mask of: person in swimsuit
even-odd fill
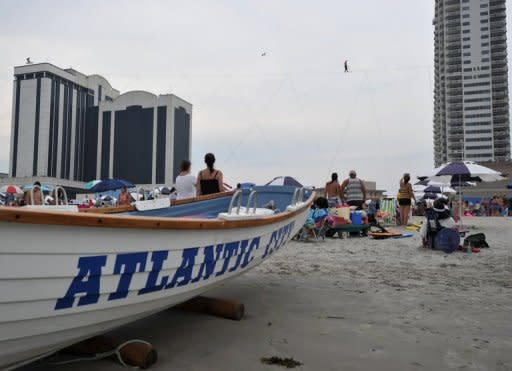
[[[409,214],[411,206],[411,198],[416,202],[410,179],[410,174],[405,173],[400,181],[400,186],[398,194],[398,203],[400,207],[400,224],[405,226],[408,224]]]
[[[338,174],[336,173],[332,173],[331,177],[331,181],[326,183],[325,188],[325,192],[326,198],[329,204],[329,207],[334,207],[340,204],[341,202],[341,189],[340,185],[338,181]]]
[[[205,195],[209,194],[218,193],[224,191],[223,180],[223,174],[220,170],[214,169],[215,157],[213,153],[207,153],[204,158],[205,163],[208,167],[198,172],[196,187],[197,185],[197,195]]]
[[[130,195],[125,186],[124,185],[121,189],[118,202],[118,205],[130,205],[132,200]]]

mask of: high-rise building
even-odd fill
[[[95,179],[122,178],[137,184],[150,185],[172,184],[179,171],[179,165],[182,160],[191,158],[191,104],[172,94],[158,96],[144,91],[132,91],[122,94],[100,75],[85,75],[73,69],[61,69],[49,63],[15,66],[12,116],[10,177],[21,178],[53,178],[59,180],[58,184],[66,184],[63,179],[77,184]]]
[[[465,160],[480,161],[505,161],[510,159],[510,129],[508,91],[507,49],[506,28],[506,0],[435,0],[435,16],[433,22],[435,30],[435,67],[434,108],[434,158],[436,166],[449,161]]]

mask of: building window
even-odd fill
[[[491,125],[491,122],[489,121],[477,121],[479,122],[475,122],[465,123],[465,126],[469,127],[473,126],[487,126]]]
[[[463,49],[469,49],[470,47],[470,45],[465,45],[464,44]]]
[[[480,13],[481,16],[485,16],[489,14],[488,11],[484,11]]]
[[[492,138],[488,137],[482,137],[484,138],[479,137],[477,138],[466,138],[466,142],[483,142],[492,141]],[[468,133],[467,131],[466,133]]]
[[[485,63],[490,61],[490,59],[488,58],[482,58],[482,63]]]
[[[487,19],[484,19],[480,20],[481,25],[482,24],[485,23],[489,23],[489,20]]]
[[[484,39],[488,39],[489,37],[489,35],[482,35],[481,38]]]
[[[463,18],[468,18],[471,16],[469,14],[465,14],[464,13]]]
[[[481,31],[488,31],[489,29],[489,27],[481,27]]]
[[[466,52],[462,54],[464,55],[462,56],[468,57],[466,56],[471,56],[471,52]]]
[[[490,92],[490,90],[476,90],[478,91],[474,91],[464,92],[465,95],[474,95],[485,94],[489,94]]]
[[[481,3],[480,8],[488,8],[488,4],[482,4]]]
[[[492,133],[492,130],[490,129],[481,129],[477,130],[466,130],[465,133],[468,134],[488,134]]]
[[[484,42],[480,45],[483,47],[485,47],[489,46],[489,42]]]
[[[482,145],[480,146],[466,146],[466,150],[479,150],[488,149],[492,149],[492,145]]]
[[[464,36],[463,41],[470,41],[471,38],[469,37],[465,37]]]
[[[464,30],[461,32],[464,34],[470,33],[470,30],[466,30],[468,29]]]
[[[492,157],[492,154],[490,153],[484,153],[480,154],[467,154],[466,157],[469,158],[487,158]]]
[[[466,120],[467,119],[476,118],[480,118],[491,117],[491,114],[489,113],[485,113],[481,114],[473,114],[465,115]]]
[[[489,86],[490,84],[489,80],[484,82],[480,82],[464,84],[464,87],[474,87],[485,86]]]
[[[490,106],[474,106],[470,107],[465,107],[465,111],[469,111],[482,110],[487,110],[491,108]]]
[[[466,26],[470,25],[470,22],[464,22],[463,21],[462,26]]]

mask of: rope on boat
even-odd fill
[[[132,366],[125,363],[120,353],[122,349],[127,345],[134,343],[141,343],[149,346],[153,346],[149,342],[139,339],[133,339],[124,342],[117,346],[117,347],[110,351],[99,353],[91,357],[85,357],[72,359],[70,360],[54,362],[49,362],[50,364],[55,365],[59,365],[90,361],[94,361],[104,359],[109,357],[115,354],[118,359],[119,363],[125,367],[130,367],[134,369],[138,369],[141,367],[136,366]]]

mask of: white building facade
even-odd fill
[[[132,91],[122,94],[111,86],[106,79],[98,75],[87,76],[72,69],[61,69],[49,63],[42,63],[14,67],[14,79],[9,176],[16,178],[53,178],[78,184],[95,179],[122,178],[137,184],[152,185],[171,184],[178,172],[179,161],[190,158],[191,144],[191,104],[173,95],[156,95],[143,91]]]
[[[486,161],[505,161],[510,159],[510,128],[508,94],[508,80],[506,26],[506,0],[435,0],[435,17],[433,22],[435,29],[435,76],[434,99],[434,153],[436,166],[449,161],[470,160],[479,162]]]

